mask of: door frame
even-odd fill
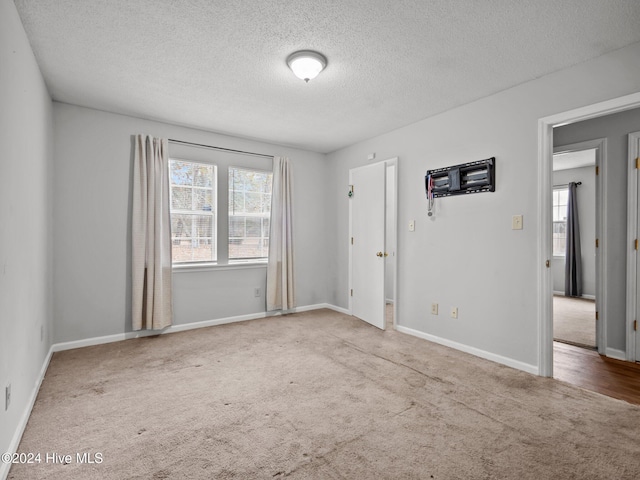
[[[572,152],[595,149],[595,167],[599,169],[598,175],[594,171],[596,192],[595,221],[596,227],[595,238],[599,240],[599,245],[596,249],[596,288],[595,293],[596,311],[598,315],[596,322],[596,342],[599,355],[604,355],[606,351],[607,316],[603,313],[607,311],[607,301],[605,285],[605,280],[607,269],[607,263],[605,235],[607,231],[607,219],[604,213],[607,209],[606,179],[607,175],[607,138],[601,138],[582,142],[554,147],[553,154]]]
[[[636,338],[637,334],[634,328],[634,323],[637,319],[638,300],[637,289],[638,284],[637,271],[637,251],[634,244],[638,236],[638,171],[636,167],[636,160],[640,155],[640,132],[628,133],[628,149],[627,216],[627,250],[626,254],[627,260],[626,321],[626,361],[638,361],[636,354]]]
[[[551,269],[546,264],[551,261],[552,247],[551,237],[552,227],[551,205],[552,189],[553,128],[559,126],[608,115],[635,108],[640,107],[640,93],[636,93],[541,118],[538,121],[538,183],[539,187],[538,200],[538,262],[537,276],[538,280],[538,354],[539,376],[553,377],[553,329]]]
[[[352,171],[358,169],[382,163],[385,165],[385,181],[383,187],[383,191],[385,194],[385,226],[387,221],[386,214],[387,199],[386,190],[386,185],[387,167],[391,165],[395,165],[394,197],[393,195],[394,205],[394,221],[392,225],[396,242],[396,253],[391,260],[394,268],[393,281],[394,296],[393,309],[393,323],[394,329],[398,322],[398,298],[399,294],[398,289],[398,254],[397,250],[398,230],[398,166],[398,157],[393,157],[388,159],[363,165],[349,169],[349,182],[350,180]],[[352,250],[350,242],[352,235],[352,203],[349,201],[349,219],[348,236],[347,240],[349,256],[348,275],[348,286],[349,290],[348,295],[349,300],[348,313],[352,316],[352,297],[350,292],[353,287],[352,264]],[[387,251],[386,238],[385,239],[384,251]],[[386,274],[386,261],[384,271]],[[385,328],[386,326],[386,318],[385,320]],[[386,303],[386,298],[384,304]]]

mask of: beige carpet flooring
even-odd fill
[[[585,346],[592,347],[596,347],[595,301],[586,299],[567,297],[554,295],[553,304],[554,340]]]
[[[9,479],[534,479],[637,479],[640,468],[640,407],[548,379],[538,377],[390,330],[382,331],[354,318],[326,310],[320,310],[55,353],[53,357],[18,451],[73,455],[69,464],[13,465]],[[102,454],[101,464],[79,464],[75,453]]]

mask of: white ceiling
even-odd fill
[[[392,130],[640,40],[640,0],[257,0],[251,1],[177,0],[14,0],[53,100],[322,152],[328,152]],[[328,58],[328,68],[307,84],[295,77],[284,62],[289,54],[300,49],[316,49]]]
[[[585,150],[553,154],[553,171],[557,171],[578,168],[589,166],[594,166],[596,163],[596,149],[588,149],[590,150]]]

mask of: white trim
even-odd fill
[[[137,338],[161,335],[214,326],[258,319],[292,313],[302,312],[327,308],[343,314],[349,314],[348,310],[326,303],[303,306],[284,312],[279,311],[273,312],[261,312],[257,313],[189,323],[173,325],[162,330],[146,330],[130,332],[126,332],[110,335],[60,343],[53,344],[51,348],[53,352],[63,351],[72,349],[104,344]]]
[[[611,348],[607,348],[606,351],[606,355],[607,357],[619,360],[626,361],[627,357],[625,352],[621,350]]]
[[[640,92],[549,116],[539,119],[538,124],[538,223],[539,227],[538,246],[538,322],[539,374],[543,376],[553,376],[552,308],[551,301],[552,282],[550,276],[550,268],[546,268],[546,261],[551,259],[551,234],[549,226],[551,207],[551,176],[553,133],[553,127],[607,115],[635,108],[640,106]]]
[[[399,332],[407,334],[448,347],[467,353],[501,364],[533,374],[538,375],[540,370],[534,365],[528,364],[506,357],[463,344],[422,332],[403,326],[397,325],[396,327]]]
[[[7,449],[7,453],[16,453],[23,434],[29,419],[43,380],[49,365],[53,352],[53,347],[51,347],[46,356],[29,398],[26,406],[14,433],[13,437]],[[0,461],[0,479],[7,479],[11,465]]]
[[[606,182],[608,166],[607,153],[607,138],[601,138],[572,144],[554,147],[553,154],[589,150],[595,150],[595,166],[599,168],[599,174],[595,176],[596,198],[595,220],[596,228],[595,237],[601,242],[596,250],[596,295],[590,297],[596,300],[596,311],[601,313],[596,324],[596,342],[599,354],[605,355],[607,341],[607,314],[607,308],[606,279],[608,271],[606,249],[607,216],[604,214],[607,210],[607,195]]]
[[[266,268],[267,264],[266,260],[264,261],[242,262],[225,264],[209,263],[196,263],[174,264],[172,267],[172,273],[189,273],[199,271],[215,271],[234,270],[249,269]]]
[[[640,155],[640,132],[628,133],[628,175],[627,198],[627,242],[626,253],[627,271],[626,282],[627,286],[626,295],[626,361],[636,361],[636,334],[633,328],[633,323],[637,318],[637,252],[633,246],[638,234],[638,176],[635,161]]]

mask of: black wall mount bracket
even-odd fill
[[[490,158],[476,161],[453,166],[427,170],[425,177],[425,188],[428,192],[429,186],[429,179],[432,179],[432,189],[431,191],[433,198],[437,198],[449,196],[485,192],[495,192],[495,157]]]

